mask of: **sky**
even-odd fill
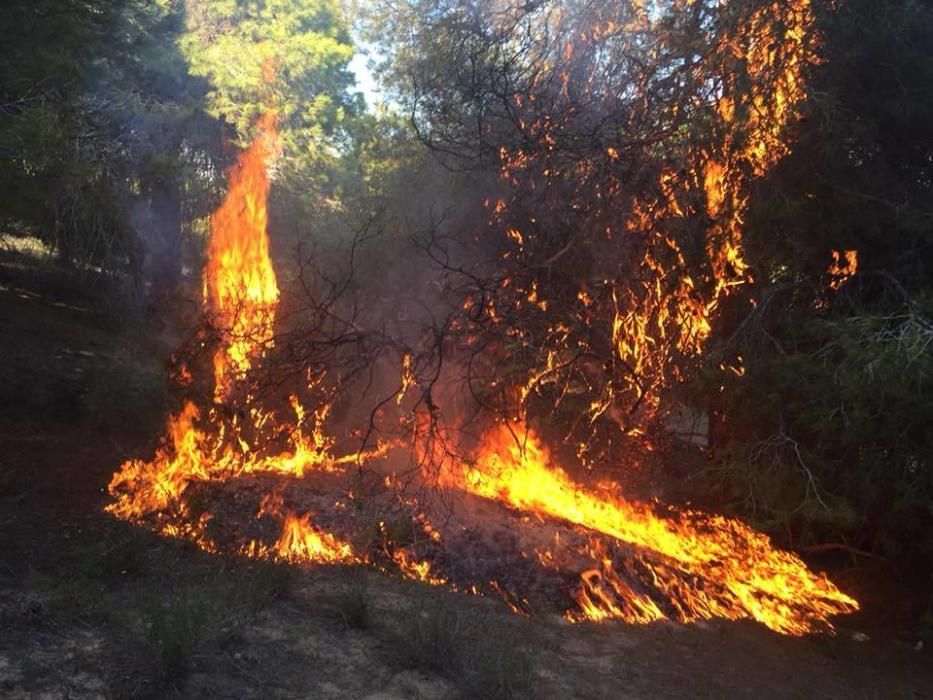
[[[362,92],[370,109],[383,102],[384,98],[368,64],[372,55],[372,48],[364,43],[360,43],[358,51],[349,64],[349,68],[356,76],[357,84],[354,90]]]

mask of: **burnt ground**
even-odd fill
[[[840,621],[836,637],[785,638],[753,623],[716,622],[687,626],[570,625],[556,616],[527,618],[511,615],[501,601],[466,596],[352,567],[299,568],[209,556],[184,543],[168,541],[103,514],[107,482],[124,458],[151,453],[172,400],[165,376],[167,359],[176,340],[156,314],[140,325],[123,322],[97,310],[101,299],[79,295],[51,268],[37,275],[34,260],[4,255],[0,265],[0,698],[29,698],[407,698],[933,698],[933,666],[929,649],[916,651],[917,629],[903,615],[899,590],[867,585],[868,572],[847,567],[832,574],[861,594],[864,613]]]

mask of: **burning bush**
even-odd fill
[[[817,59],[818,40],[809,3],[801,3],[608,5],[548,2],[519,5],[485,2],[469,6],[436,2],[432,12],[413,11],[400,24],[416,28],[399,40],[392,66],[400,97],[421,137],[448,166],[498,173],[485,198],[489,222],[487,230],[462,232],[493,257],[489,274],[473,261],[468,268],[452,256],[446,230],[424,245],[429,255],[455,279],[448,286],[464,290],[460,317],[448,325],[465,336],[470,377],[487,406],[503,416],[553,414],[567,441],[585,461],[618,460],[670,411],[667,388],[685,378],[703,351],[725,300],[747,288],[755,277],[743,251],[743,227],[752,185],[786,155],[805,94],[805,72]]]
[[[762,314],[770,298],[762,292],[781,270],[750,257],[746,240],[755,196],[790,159],[822,42],[810,2],[591,4],[561,1],[514,4],[491,0],[472,4],[437,2],[413,5],[391,54],[395,85],[416,133],[443,165],[467,172],[437,186],[465,183],[458,212],[417,209],[430,197],[412,196],[397,216],[366,216],[347,226],[346,258],[319,246],[301,250],[297,266],[275,269],[266,230],[275,118],[261,117],[256,139],[232,169],[227,197],[213,217],[203,300],[211,319],[184,368],[195,384],[211,385],[170,420],[168,437],[153,459],[128,461],[111,482],[111,513],[214,551],[299,563],[364,564],[427,583],[500,598],[519,615],[553,605],[571,622],[617,618],[638,624],[657,620],[754,619],[785,635],[832,629],[831,617],[858,609],[855,599],[738,519],[633,500],[607,468],[661,452],[674,412],[707,414],[713,433],[728,438],[731,412],[724,377],[750,377],[740,357],[721,340],[749,311]],[[823,310],[847,293],[865,258],[854,246],[827,246],[809,305]],[[719,388],[687,407],[677,405],[676,390],[713,356]],[[776,449],[799,462],[807,494],[822,500],[821,486],[798,448],[796,425]],[[381,232],[398,245],[403,262],[365,248]],[[367,281],[359,259],[381,268]],[[204,353],[213,353],[213,371],[204,371]]]
[[[219,350],[215,353],[213,405],[205,415],[191,402],[170,423],[169,436],[152,461],[128,461],[111,481],[112,514],[150,525],[164,534],[192,539],[207,551],[235,550],[246,556],[297,562],[374,564],[435,585],[449,584],[474,593],[491,592],[502,597],[514,611],[527,613],[529,604],[517,580],[485,579],[489,566],[447,564],[448,572],[435,573],[432,565],[457,556],[457,532],[432,524],[439,511],[422,486],[437,485],[559,522],[553,546],[533,550],[542,569],[551,569],[552,593],[572,584],[579,558],[598,561],[602,574],[584,570],[577,595],[581,613],[566,612],[570,619],[622,618],[637,623],[672,617],[685,621],[715,617],[752,617],[784,633],[798,634],[829,627],[828,616],[856,608],[856,603],[824,578],[811,574],[797,557],[773,549],[767,539],[737,522],[688,513],[661,518],[652,508],[626,502],[609,485],[599,494],[576,485],[550,459],[536,437],[519,423],[494,426],[472,444],[446,428],[429,390],[408,405],[415,414],[417,471],[406,478],[388,461],[389,470],[360,472],[353,488],[334,502],[335,489],[317,490],[307,482],[313,473],[319,486],[332,485],[348,465],[382,460],[393,444],[339,458],[332,455],[334,443],[320,431],[329,409],[326,404],[314,412],[313,434],[306,435],[305,409],[297,396],[291,399],[295,416],[290,449],[276,454],[258,439],[281,429],[282,417],[248,392],[233,394],[275,342],[270,332],[278,294],[264,297],[263,289],[277,290],[265,242],[266,162],[253,148],[244,153],[232,179],[233,186],[214,223],[212,261],[205,269],[205,304],[220,309]],[[408,510],[418,523],[410,538],[384,537],[382,551],[359,551],[359,514],[371,512]],[[231,507],[216,506],[218,496],[243,479],[262,475],[294,479],[293,487],[261,488],[262,498],[234,495]],[[400,409],[409,389],[423,382],[403,357],[401,387],[389,396]],[[531,559],[526,547],[542,535],[534,525],[512,543],[511,557]],[[607,548],[620,546],[632,585],[620,579]],[[495,534],[479,521],[476,531],[495,553]],[[559,547],[561,529],[570,537],[570,548]],[[226,411],[236,395],[241,406],[234,414]],[[269,529],[278,525],[281,533],[270,543]],[[303,508],[300,516],[290,504],[299,498]],[[420,553],[415,531],[424,536]],[[339,522],[347,535],[334,534]],[[425,550],[433,555],[431,561],[420,558]],[[587,536],[590,544],[572,543]]]

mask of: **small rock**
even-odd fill
[[[923,650],[924,648],[924,642],[920,639],[914,646],[914,650],[919,652]]]
[[[858,642],[866,642],[870,640],[870,637],[866,634],[862,632],[856,632],[852,634],[852,640]]]

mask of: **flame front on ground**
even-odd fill
[[[292,514],[288,514],[285,519],[282,535],[275,547],[278,558],[291,562],[341,563],[353,563],[359,561],[350,544],[341,541],[333,535],[318,528],[311,524],[309,515],[300,518]]]
[[[441,478],[441,482],[534,514],[561,519],[653,554],[654,561],[644,557],[639,563],[650,570],[654,590],[682,622],[719,617],[729,619],[752,618],[784,634],[801,634],[830,628],[829,616],[857,610],[857,602],[837,589],[827,578],[813,574],[796,555],[775,548],[767,537],[734,519],[688,511],[661,517],[650,508],[611,494],[598,494],[576,485],[564,471],[554,465],[534,434],[520,426],[514,431],[500,424],[487,433],[473,465],[448,466]],[[583,589],[578,599],[585,619],[619,617],[632,622],[648,622],[665,616],[649,596],[635,593],[614,571],[610,560],[597,551],[602,570],[583,573]],[[695,585],[682,585],[688,579]]]
[[[109,483],[109,493],[117,499],[107,508],[110,513],[122,519],[133,519],[147,513],[165,510],[176,505],[190,480],[208,478],[207,466],[203,452],[203,435],[194,427],[200,413],[193,403],[187,402],[180,414],[169,418],[167,435],[152,461],[134,460],[125,462]]]
[[[181,412],[169,418],[166,436],[152,461],[128,460],[112,478],[108,490],[115,500],[106,509],[118,518],[137,521],[155,515],[158,529],[163,534],[191,539],[206,549],[212,548],[203,535],[203,522],[189,523],[185,493],[192,482],[225,479],[242,474],[268,472],[300,477],[309,471],[329,471],[337,468],[331,453],[332,441],[322,430],[330,406],[323,405],[313,412],[313,423],[309,432],[304,408],[295,396],[290,398],[296,421],[291,433],[291,449],[272,454],[253,452],[237,432],[237,423],[227,426],[212,409],[205,418],[195,404],[187,401]],[[274,316],[279,292],[270,256],[267,231],[268,163],[276,148],[276,115],[269,111],[257,123],[257,136],[230,171],[227,196],[212,218],[203,283],[204,304],[219,327],[220,342],[214,356],[215,404],[224,402],[235,383],[252,367],[252,361],[272,345]],[[275,555],[288,561],[304,560],[333,562],[355,560],[349,545],[311,525],[308,517],[286,515]],[[252,406],[247,414],[257,429],[276,416]],[[362,455],[351,455],[343,461],[358,461]]]

